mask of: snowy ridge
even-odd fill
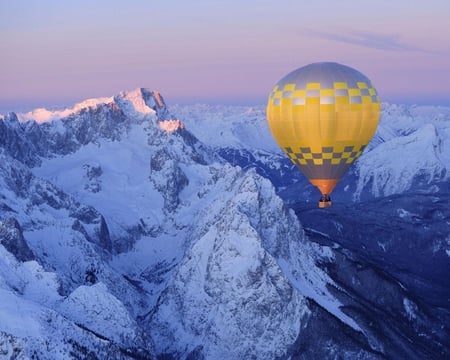
[[[352,195],[347,198],[359,201],[363,194],[377,197],[401,193],[412,190],[418,185],[430,192],[436,192],[440,187],[436,183],[446,182],[450,173],[450,107],[401,105],[383,103],[380,123],[374,137],[365,151],[352,168],[356,176],[351,185]],[[260,174],[270,173],[275,182],[275,186],[283,187],[294,184],[303,177],[294,166],[288,166],[289,162],[283,163],[284,156],[272,137],[268,128],[263,107],[258,108],[233,107],[202,105],[193,106],[176,106],[172,109],[202,141],[214,148],[227,149],[227,160],[244,166],[260,167]],[[336,191],[343,191],[339,183]],[[278,170],[273,164],[278,163]],[[277,170],[280,175],[276,178]],[[289,183],[288,178],[294,179]]]
[[[416,178],[421,176],[424,182],[431,184],[435,182],[448,180],[450,175],[450,140],[442,140],[433,124],[428,124],[408,135],[394,138],[380,145],[364,155],[358,163],[357,169],[359,173],[357,188],[354,196],[357,200],[363,191],[367,191],[366,186],[375,197],[384,196],[405,192],[411,188]],[[404,161],[406,155],[410,161]]]
[[[82,111],[90,108],[94,109],[101,105],[105,105],[116,104],[122,109],[127,116],[137,117],[142,117],[146,115],[156,114],[159,109],[165,109],[165,104],[163,99],[157,91],[152,91],[142,88],[138,88],[128,92],[124,91],[115,96],[88,99],[74,105],[73,107],[62,110],[48,110],[44,108],[36,109],[26,113],[18,113],[17,116],[21,122],[34,121],[41,123],[66,118],[72,115],[78,114]]]
[[[63,110],[48,110],[44,108],[39,108],[26,113],[19,113],[17,114],[20,121],[31,121],[33,120],[39,123],[46,122],[63,118],[67,117],[73,114],[79,113],[83,109],[99,106],[97,105],[102,104],[108,104],[113,102],[113,97],[108,98],[104,97],[105,98],[95,98],[86,100],[76,104],[71,108],[67,108]]]
[[[444,107],[414,106],[404,106],[388,104],[384,104],[379,127],[367,151],[361,157],[356,164],[356,173],[358,177],[357,188],[353,199],[358,200],[363,192],[369,191],[376,197],[399,194],[412,189],[418,185],[422,188],[427,188],[429,192],[436,192],[441,187],[433,185],[448,181],[450,174],[450,108]]]

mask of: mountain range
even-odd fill
[[[427,359],[450,358],[450,107],[383,104],[380,125],[370,145],[333,192],[333,208],[317,209],[318,194],[278,148],[269,131],[263,106],[216,106],[200,104],[168,106],[159,92],[141,88],[107,98],[91,99],[62,110],[37,109],[28,113],[9,113],[0,116],[0,355],[8,359]]]

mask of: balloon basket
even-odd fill
[[[318,207],[321,208],[327,208],[331,207],[332,204],[330,196],[326,195],[323,195],[320,199],[318,203]]]
[[[318,207],[321,208],[327,208],[331,207],[332,203],[331,201],[319,201],[318,203]]]

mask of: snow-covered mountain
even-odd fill
[[[361,359],[446,357],[450,354],[446,280],[441,276],[450,262],[450,217],[448,206],[440,205],[448,192],[450,156],[450,109],[384,105],[381,125],[371,146],[344,181],[340,196],[356,201],[409,193],[416,185],[435,198],[414,215],[407,203],[396,214],[407,226],[434,206],[438,212],[427,223],[430,237],[438,237],[429,252],[439,266],[434,275],[421,277],[423,288],[406,275],[407,263],[389,273],[390,256],[383,263],[358,250],[358,244],[369,246],[365,239],[352,239],[347,227],[359,227],[338,212],[328,212],[329,222],[317,221],[324,213],[313,212],[303,199],[310,197],[303,179],[284,157],[268,131],[263,108],[198,105],[168,107],[159,92],[139,89],[107,98],[92,99],[60,111],[36,110],[26,114],[0,115],[0,353],[7,358],[190,359],[285,359],[336,358]],[[373,239],[378,244],[372,251],[389,248],[398,251],[395,239]],[[418,290],[431,286],[432,301],[421,298]]]
[[[334,197],[357,201],[370,198],[404,193],[418,189],[426,192],[448,191],[448,181],[450,177],[450,107],[383,104],[379,127],[369,146],[346,176],[341,181],[334,192]],[[264,107],[256,108],[198,105],[194,106],[173,106],[173,112],[183,119],[189,129],[203,142],[215,148],[229,161],[242,167],[255,167],[261,175],[268,176],[279,190],[284,190],[279,194],[290,202],[299,200],[314,201],[319,196],[317,192],[309,193],[310,185],[294,166],[284,157],[271,135],[266,121]]]

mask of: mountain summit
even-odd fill
[[[19,115],[20,120],[24,121],[33,120],[40,123],[68,117],[74,115],[91,108],[96,108],[105,105],[116,105],[120,107],[123,112],[129,116],[156,114],[160,120],[170,120],[171,116],[167,108],[163,98],[158,91],[152,91],[145,88],[139,88],[128,92],[120,92],[117,96],[88,99],[76,104],[71,108],[67,108],[63,110],[56,110],[52,111],[42,108],[36,109],[27,113]]]

